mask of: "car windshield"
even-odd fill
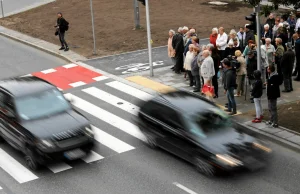
[[[15,102],[17,110],[20,116],[23,120],[31,120],[49,116],[65,111],[71,108],[70,104],[68,102],[64,97],[58,90],[54,89],[50,90],[44,91],[43,92],[24,97],[17,98]]]
[[[221,131],[231,126],[231,123],[229,118],[228,115],[224,112],[216,108],[212,108],[204,112],[194,114],[187,117],[186,118],[186,122],[188,126],[190,132],[197,136],[202,137],[200,138],[205,138],[210,134],[219,131]]]

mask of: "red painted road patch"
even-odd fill
[[[31,75],[38,77],[47,81],[57,86],[59,89],[64,90],[84,85],[103,80],[108,78],[101,74],[75,64],[70,64],[52,69],[50,69],[39,72],[32,73]]]

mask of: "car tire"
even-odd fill
[[[199,172],[207,176],[215,176],[216,174],[216,168],[210,164],[210,163],[203,159],[199,157],[196,157],[194,160],[194,164],[198,172]]]
[[[31,150],[27,148],[26,151],[25,157],[25,161],[28,167],[32,170],[34,170],[34,171],[39,169],[39,164],[35,158],[34,154]]]
[[[152,135],[151,135],[148,133],[144,133],[144,134],[146,138],[146,142],[147,144],[150,148],[154,149],[158,147],[157,145],[156,138]]]

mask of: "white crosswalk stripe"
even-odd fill
[[[117,81],[112,81],[105,84],[115,91],[112,94],[96,87],[89,87],[81,90],[80,92],[87,94],[93,97],[97,100],[108,104],[111,108],[112,106],[124,111],[131,116],[137,116],[138,112],[140,108],[131,102],[121,99],[125,96],[135,99],[146,101],[154,97],[153,96],[143,91]],[[105,106],[106,110],[100,107],[96,101],[94,104],[71,93],[65,94],[67,99],[71,99],[74,106],[98,119],[103,121],[125,133],[145,142],[145,137],[141,132],[137,126],[123,118],[110,112],[110,109]],[[0,147],[0,167],[16,180],[20,183],[23,183],[34,180],[39,178],[35,174],[21,164],[25,162],[23,161],[20,163],[3,150]],[[99,145],[99,147],[104,146],[118,154],[130,151],[136,149],[135,147],[122,140],[115,137],[105,128],[98,128],[98,126],[92,126],[95,140]],[[71,164],[73,163],[58,162],[45,166],[53,173],[61,173],[64,171],[70,170],[75,167]],[[96,149],[97,151],[93,150],[88,155],[81,159],[84,163],[91,163],[99,161],[105,158],[101,153],[101,149]],[[110,79],[107,77],[99,78],[99,81]],[[119,93],[119,95],[115,97],[115,93]],[[44,73],[49,73],[50,71]]]
[[[99,99],[108,103],[134,115],[137,115],[139,110],[139,107],[117,97],[104,91],[94,87],[89,87],[91,88],[83,89],[82,91],[91,95]]]
[[[16,180],[20,183],[22,183],[38,179],[38,177],[22,165],[12,157],[8,154],[2,149],[0,147],[0,167],[9,174]]]
[[[141,100],[146,101],[153,98],[153,96],[147,93],[130,86],[120,82],[116,81],[113,81],[105,84],[107,85],[118,90],[135,97]]]
[[[0,185],[0,190],[2,190],[3,189]]]
[[[73,105],[82,110],[98,118],[127,133],[143,141],[145,141],[145,136],[142,134],[137,126],[131,123],[126,120],[119,117],[101,108],[94,105],[93,104],[78,97],[69,93],[70,94],[65,94],[66,97],[73,100]]]

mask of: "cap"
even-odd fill
[[[230,66],[230,62],[228,58],[225,58],[220,62],[228,66]]]

